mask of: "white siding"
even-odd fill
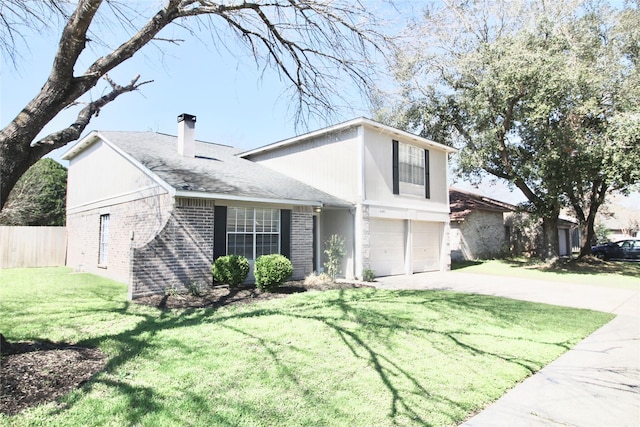
[[[444,210],[448,212],[447,153],[438,149],[431,148],[425,144],[421,145],[417,142],[406,140],[399,140],[398,136],[364,127],[364,142],[365,199],[380,202],[389,202],[389,204],[409,204],[419,209],[434,210]],[[423,195],[419,196],[393,195],[392,144],[394,139],[404,143],[418,146],[429,150],[430,199],[426,199]]]
[[[284,147],[272,152],[253,154],[250,159],[270,168],[335,196],[353,203],[357,203],[359,183],[358,163],[360,158],[357,127],[330,134],[289,146]]]
[[[125,202],[144,197],[155,196],[167,192],[163,188],[126,159],[102,141],[98,141],[70,161],[68,173],[67,211],[73,212],[91,207],[104,206]]]

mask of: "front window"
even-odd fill
[[[418,185],[424,185],[425,181],[425,150],[411,145],[400,143],[398,156],[399,180],[406,183]]]
[[[106,214],[100,216],[100,223],[99,246],[99,258],[98,263],[102,266],[106,266],[108,257],[109,233],[109,229],[110,215]]]
[[[227,214],[227,254],[232,255],[240,255],[254,261],[258,256],[279,253],[280,247],[280,211],[277,209],[268,209],[233,207],[229,207]]]

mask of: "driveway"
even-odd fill
[[[419,273],[411,276],[391,276],[377,279],[376,286],[385,289],[437,289],[488,295],[608,312],[618,316],[533,376],[524,381],[477,415],[461,425],[471,427],[490,426],[640,426],[640,290],[533,280],[457,272]]]

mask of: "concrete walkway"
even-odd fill
[[[500,399],[461,425],[471,427],[492,426],[640,426],[640,290],[533,280],[456,272],[437,272],[378,278],[375,286],[385,289],[438,289],[497,296],[602,311],[617,314],[616,318],[595,332],[549,365],[508,392]]]

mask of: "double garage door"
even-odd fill
[[[437,222],[413,221],[375,218],[370,221],[370,262],[372,270],[379,276],[406,274],[405,266],[409,264],[411,273],[440,270],[440,259],[442,235],[442,224]],[[410,246],[406,243],[410,241]]]

